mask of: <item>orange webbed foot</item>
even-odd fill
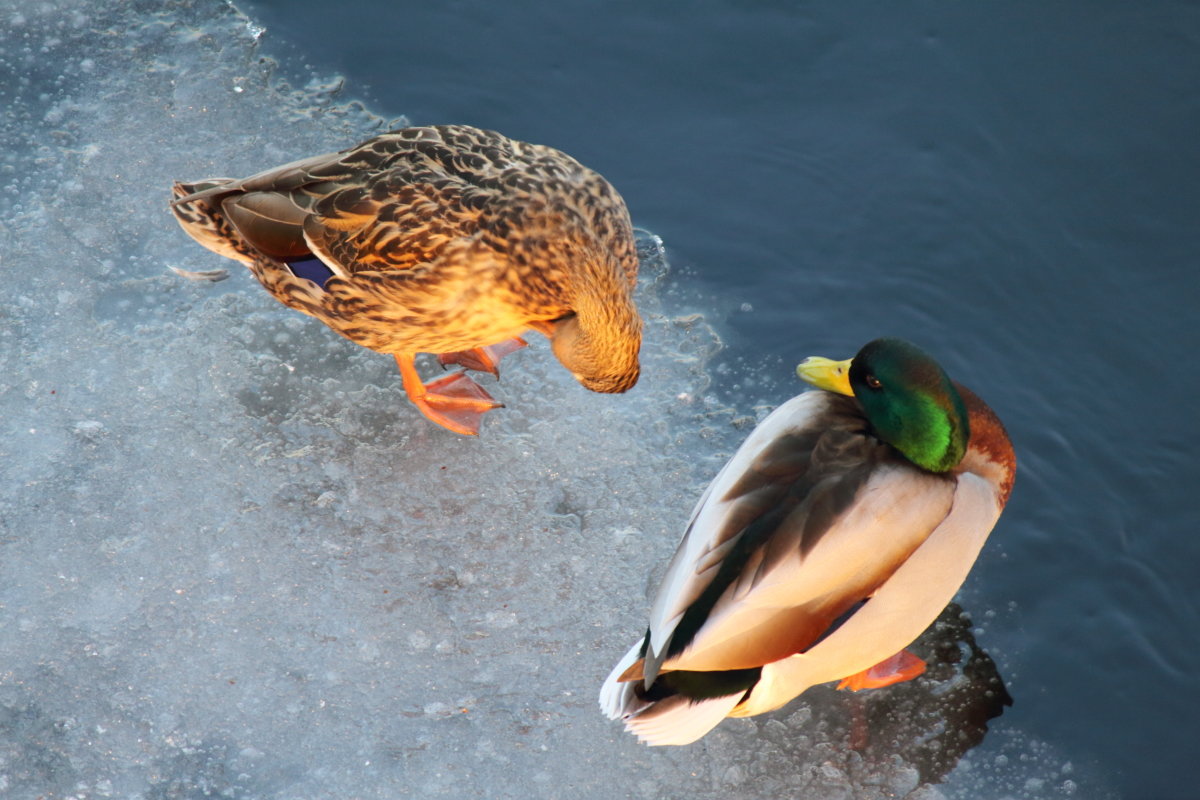
[[[421,382],[415,370],[412,356],[396,355],[396,359],[400,367],[406,391],[411,401],[426,417],[453,432],[465,435],[477,435],[483,414],[490,410],[504,406],[464,373],[458,372],[426,384]]]
[[[491,345],[474,348],[470,350],[444,353],[437,356],[439,362],[444,366],[456,364],[468,369],[490,373],[499,379],[499,372],[498,365],[504,357],[528,345],[523,339],[519,337]]]
[[[859,673],[848,676],[841,680],[836,688],[857,691],[867,688],[880,688],[916,678],[926,670],[926,662],[906,650],[902,651]]]
[[[412,400],[426,416],[449,430],[466,435],[477,435],[483,415],[487,411],[503,406],[465,373],[458,372],[424,385],[425,392],[423,398]]]

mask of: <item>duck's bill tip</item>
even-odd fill
[[[812,356],[807,358],[797,366],[796,371],[799,378],[812,385],[825,390],[853,397],[853,390],[850,384],[849,375],[851,360],[837,361],[817,356]]]

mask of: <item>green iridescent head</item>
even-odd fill
[[[866,344],[851,360],[838,362],[818,357],[807,358],[796,370],[801,378],[819,388],[856,397],[877,436],[900,451],[911,462],[930,471],[944,472],[954,468],[964,456],[970,436],[967,410],[961,396],[937,362],[914,345],[898,339],[878,339]]]

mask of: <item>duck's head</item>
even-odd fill
[[[624,325],[608,324],[589,330],[582,324],[578,315],[573,314],[555,321],[550,335],[552,351],[558,359],[584,387],[592,391],[604,393],[622,393],[634,387],[640,375],[639,355],[641,340],[641,320],[635,314]]]
[[[963,399],[939,364],[917,347],[905,341],[885,338],[869,342],[851,360],[839,361],[810,356],[797,367],[797,373],[805,381],[819,388],[856,398],[876,435],[899,451],[911,462],[930,471],[943,472],[953,469],[965,455],[970,435],[967,410]]]

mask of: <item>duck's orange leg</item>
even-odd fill
[[[836,688],[857,691],[866,688],[880,688],[915,678],[926,670],[926,662],[905,650],[898,653],[864,671],[845,677]]]
[[[460,365],[467,369],[488,372],[499,378],[498,366],[502,358],[528,345],[523,338],[517,337],[497,344],[474,348],[467,351],[460,351],[440,354],[436,357],[443,366],[454,364]]]
[[[850,749],[861,752],[865,751],[870,741],[870,732],[868,720],[864,707],[864,699],[859,697],[851,697],[849,701],[850,709],[850,727],[848,745]]]
[[[454,432],[466,435],[477,435],[482,415],[493,408],[504,407],[464,373],[458,372],[427,384],[423,383],[416,371],[413,354],[402,355],[396,354],[395,358],[399,366],[405,390],[413,404],[426,416],[433,421]]]

